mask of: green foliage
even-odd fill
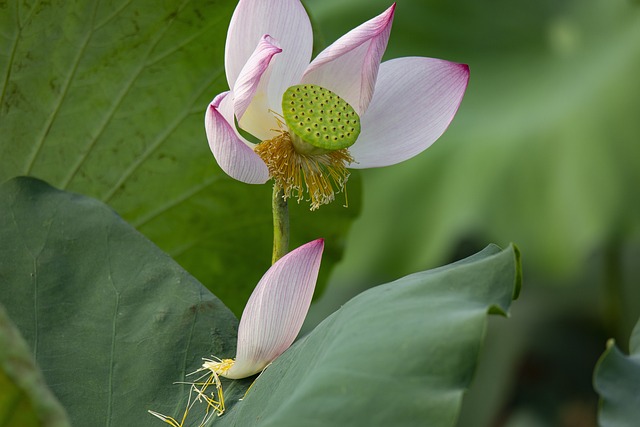
[[[363,173],[366,205],[351,235],[344,270],[355,276],[367,271],[370,278],[390,278],[446,261],[456,249],[457,242],[471,240],[481,248],[487,240],[501,244],[515,240],[527,256],[528,270],[555,279],[576,278],[588,256],[614,238],[640,235],[640,204],[636,183],[640,182],[640,122],[637,118],[640,107],[640,81],[636,76],[640,65],[640,7],[626,0],[608,0],[517,2],[498,0],[488,3],[469,0],[453,2],[410,0],[398,2],[385,59],[414,55],[440,58],[470,64],[470,83],[457,116],[444,136],[424,153],[402,164]],[[307,0],[308,7],[329,43],[356,24],[383,11],[391,2],[384,0]]]
[[[610,340],[607,344],[607,348],[597,364],[594,375],[594,386],[600,397],[599,425],[603,427],[631,427],[637,425],[640,415],[640,320],[633,331],[630,342],[630,355],[626,356],[616,347],[614,341]]]
[[[171,383],[190,379],[184,375],[198,368],[201,356],[233,357],[235,349],[236,320],[223,304],[169,258],[102,203],[76,194],[56,190],[40,181],[19,177],[0,186],[0,238],[5,249],[0,255],[1,301],[20,329],[53,391],[78,425],[157,425],[161,422],[146,413],[147,408],[178,417],[185,406],[188,386]],[[362,418],[370,421],[367,425],[413,425],[418,418],[430,425],[454,426],[462,397],[473,376],[487,321],[487,312],[506,314],[520,287],[519,255],[514,247],[503,250],[491,245],[482,252],[452,265],[413,275],[374,288],[353,299],[273,363],[255,383],[244,400],[237,402],[251,384],[250,379],[224,383],[229,412],[214,421],[221,425],[298,425],[300,419],[317,420],[318,425],[361,425]]]
[[[500,329],[488,344],[484,368],[464,402],[466,413],[458,427],[557,425],[596,425],[597,397],[590,386],[590,378],[605,337],[627,338],[640,313],[640,199],[637,188],[640,181],[640,78],[640,3],[627,0],[456,1],[399,0],[385,58],[418,55],[466,63],[470,65],[470,83],[457,115],[444,135],[428,150],[405,163],[363,172],[363,211],[350,233],[345,256],[324,296],[309,315],[318,321],[369,285],[449,262],[494,242],[500,245],[515,241],[523,252],[528,291],[510,322],[495,322]],[[358,24],[385,10],[391,0],[305,0],[327,44]],[[520,416],[536,422],[518,423]]]
[[[4,427],[66,427],[70,426],[65,411],[46,385],[43,377],[32,358],[28,347],[7,315],[4,307],[0,304],[0,424]]]
[[[21,174],[41,178],[57,187],[85,194],[106,202],[220,296],[239,315],[260,274],[270,265],[271,236],[270,185],[250,186],[234,181],[218,168],[207,144],[203,122],[206,105],[216,94],[228,89],[223,66],[225,36],[235,0],[211,0],[204,2],[164,1],[159,3],[152,0],[108,2],[58,0],[50,2],[4,2],[0,8],[0,153],[0,182]],[[293,236],[292,247],[305,243],[308,235],[327,238],[328,256],[324,258],[327,270],[342,257],[342,240],[359,208],[359,185],[350,185],[351,209],[343,210],[337,202],[324,217],[303,212],[292,220],[304,224],[306,234]]]
[[[268,367],[253,385],[245,399],[219,421],[220,425],[298,426],[303,419],[308,426],[338,425],[343,426],[413,426],[417,424],[442,427],[454,426],[459,412],[463,394],[472,379],[487,323],[487,312],[506,314],[520,287],[519,255],[513,245],[504,251],[493,245],[475,255],[454,264],[413,275],[367,290],[347,303]]]
[[[201,365],[201,358],[214,354],[225,357],[234,356],[237,321],[227,308],[165,254],[123,221],[107,206],[92,199],[56,190],[35,179],[17,178],[0,186],[0,240],[3,244],[0,260],[1,293],[0,300],[21,332],[48,383],[75,425],[158,425],[146,410],[177,412],[189,387],[171,383],[185,380],[185,375]]]

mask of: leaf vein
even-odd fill
[[[176,116],[175,120],[171,122],[141,154],[125,169],[120,177],[116,182],[100,199],[106,203],[111,200],[123,184],[141,165],[147,159],[160,147],[175,130],[191,113],[189,109],[185,109],[181,115]],[[207,80],[194,94],[190,104],[194,104],[199,97],[219,78],[222,73],[220,70],[211,80]]]
[[[90,28],[73,62],[73,64],[65,80],[61,91],[51,113],[45,122],[41,133],[28,157],[25,169],[25,174],[29,175],[42,148],[53,123],[57,116],[61,106],[68,93],[70,86],[77,71],[81,60],[88,45],[94,33],[93,24],[98,7],[99,1],[95,1],[92,15]]]
[[[111,423],[112,412],[113,407],[114,378],[113,380],[116,348],[117,324],[117,320],[120,301],[120,294],[114,282],[113,275],[113,269],[111,257],[111,251],[109,235],[109,231],[107,228],[106,233],[106,261],[108,265],[108,279],[113,289],[115,296],[115,303],[112,321],[112,325],[111,344],[109,360],[109,376],[108,380],[107,401],[106,426],[109,427]]]
[[[29,22],[35,10],[39,5],[40,1],[39,0],[33,5],[23,23],[20,22],[20,11],[19,13],[20,2],[16,1],[17,6],[16,11],[16,23],[17,31],[15,35],[9,56],[5,73],[5,76],[3,80],[2,92],[0,94],[0,106],[3,105],[6,92],[10,80],[13,67],[13,63],[24,25]]]
[[[95,27],[94,30],[98,30],[104,26],[108,23],[131,4],[133,0],[127,0],[118,8],[110,15],[106,17],[103,21],[99,22]]]
[[[156,38],[149,44],[149,48],[141,58],[139,65],[136,71],[132,73],[131,77],[122,88],[121,92],[117,95],[116,100],[108,111],[104,114],[104,118],[102,122],[98,127],[96,134],[90,139],[83,149],[79,150],[80,155],[73,166],[69,169],[69,173],[59,186],[65,190],[75,177],[87,159],[92,150],[113,118],[117,109],[121,104],[142,72],[145,68],[146,59],[157,45],[160,41],[170,25],[165,25],[162,29],[156,33]],[[178,8],[178,14],[185,6],[189,0],[185,0],[182,5]],[[173,23],[175,18],[170,21]]]
[[[191,35],[180,42],[175,44],[172,48],[168,49],[154,57],[150,58],[145,65],[147,67],[154,65],[172,54],[178,51],[200,36],[206,31],[210,28],[218,24],[220,19],[208,23],[209,25],[204,26],[198,31],[192,33]]]
[[[136,220],[132,221],[132,225],[137,228],[141,227],[170,209],[184,202],[209,186],[221,179],[221,175],[212,175],[202,182],[190,188],[186,189],[186,191],[152,211],[140,217]]]

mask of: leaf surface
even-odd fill
[[[231,357],[235,355],[237,320],[223,304],[165,254],[102,203],[82,196],[57,190],[38,180],[18,177],[0,186],[0,272],[1,284],[0,301],[20,330],[47,382],[75,425],[152,426],[159,422],[147,413],[148,408],[164,413],[178,413],[187,395],[188,386],[172,383],[189,380],[186,375],[201,366],[201,358],[210,356]]]
[[[599,423],[602,427],[629,427],[637,425],[640,414],[640,320],[634,328],[630,342],[630,355],[625,355],[616,345],[612,339],[607,344],[607,348],[596,365],[594,376],[594,387],[600,396]]]
[[[59,188],[84,194],[106,202],[135,227],[161,247],[224,300],[238,316],[262,273],[270,266],[272,234],[271,185],[251,186],[230,179],[217,165],[209,149],[204,130],[204,111],[215,95],[228,89],[223,66],[225,37],[236,0],[187,1],[122,0],[109,2],[56,0],[49,2],[4,1],[0,16],[0,183],[16,175],[30,175],[44,180]],[[309,212],[307,203],[293,209],[292,221],[295,232],[292,247],[320,237],[328,238],[325,269],[318,289],[322,289],[331,266],[341,258],[344,237],[359,208],[359,186],[355,178],[349,185],[351,209],[342,209],[339,201],[315,215]]]
[[[4,427],[70,427],[66,413],[47,386],[41,373],[32,358],[27,345],[22,338],[18,330],[9,318],[4,307],[0,304],[0,424]]]

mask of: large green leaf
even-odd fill
[[[23,334],[54,393],[78,425],[159,425],[157,420],[146,413],[147,408],[178,417],[184,408],[188,387],[171,382],[188,380],[185,375],[198,367],[202,356],[230,357],[234,355],[236,319],[216,298],[102,203],[92,199],[57,190],[40,181],[21,177],[0,186],[0,239],[3,243],[0,259],[1,301]],[[224,382],[228,413],[214,421],[222,425],[299,425],[300,419],[316,420],[317,425],[412,425],[419,420],[431,425],[450,426],[455,423],[463,395],[473,376],[487,323],[487,312],[506,314],[520,287],[519,253],[513,246],[505,250],[490,245],[484,251],[453,265],[413,275],[370,290],[353,299],[274,362],[255,383],[244,400],[238,403],[252,380]],[[196,425],[200,419],[195,412],[188,425]]]
[[[171,383],[185,380],[185,374],[199,367],[201,357],[214,354],[231,358],[235,352],[236,319],[224,305],[159,249],[123,221],[107,206],[92,199],[56,190],[38,180],[19,177],[0,186],[0,301],[21,332],[53,392],[66,409],[73,423],[79,426],[100,425],[135,426],[158,425],[146,411],[175,412],[180,409],[188,387]]]
[[[614,341],[610,340],[607,344],[607,348],[597,364],[594,375],[594,386],[600,397],[599,425],[603,427],[629,427],[636,426],[640,417],[640,320],[635,327],[630,340],[630,355],[626,356],[616,347]]]
[[[215,94],[228,89],[223,69],[224,41],[235,0],[161,1],[148,0],[99,2],[94,0],[34,2],[16,0],[1,3],[0,21],[0,182],[17,175],[33,175],[62,188],[102,199],[222,297],[238,315],[260,275],[271,263],[270,185],[250,186],[234,181],[218,168],[207,145],[203,121],[205,107]],[[306,208],[292,214],[293,226],[306,232],[293,236],[293,247],[318,237],[327,237],[326,272],[342,256],[343,238],[359,207],[359,185],[350,186],[351,209],[344,210],[337,203],[313,216]]]
[[[21,337],[19,332],[8,317],[4,307],[0,304],[0,425],[4,427],[66,427],[70,426],[65,411],[46,385],[42,374],[33,361],[27,345]]]
[[[506,314],[520,287],[519,254],[514,246],[502,251],[497,246],[490,246],[481,252],[457,263],[433,270],[411,275],[391,283],[375,287],[352,299],[268,367],[253,385],[245,399],[219,421],[219,425],[299,426],[302,419],[307,426],[407,426],[422,425],[443,427],[455,425],[464,392],[471,382],[487,323],[487,312]]]

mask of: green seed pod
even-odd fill
[[[347,102],[331,91],[316,85],[304,84],[289,87],[285,92],[282,99],[282,109],[284,118],[296,147],[301,146],[300,141],[323,151],[333,151],[347,148],[355,143],[360,133],[360,120],[358,114]],[[314,148],[310,147],[302,151],[312,152]]]

